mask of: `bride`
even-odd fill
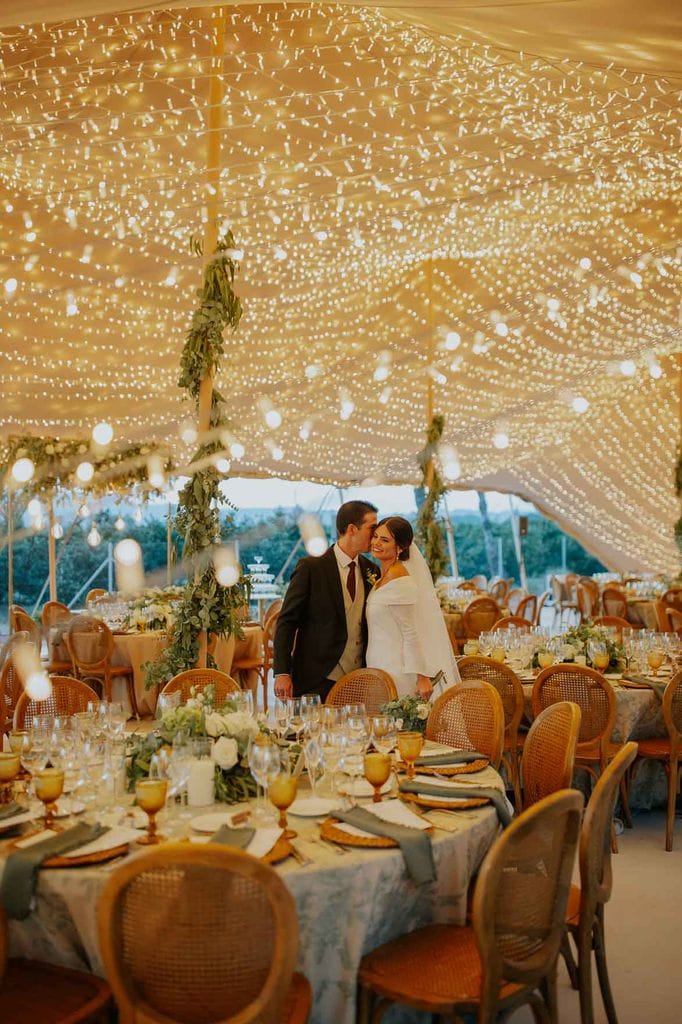
[[[399,516],[390,516],[379,522],[373,535],[371,553],[381,566],[381,577],[370,592],[366,606],[368,630],[367,666],[384,670],[393,677],[399,697],[416,694],[428,700],[433,691],[433,679],[442,670],[446,686],[458,682],[460,678],[436,593],[426,562],[413,541],[413,531],[409,521]]]

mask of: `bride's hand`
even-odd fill
[[[433,691],[432,683],[429,677],[424,675],[418,675],[417,679],[416,690],[418,696],[426,700],[429,699]]]

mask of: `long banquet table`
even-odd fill
[[[469,810],[428,812],[435,825],[447,826],[448,831],[434,830],[433,849],[438,879],[420,888],[407,877],[400,850],[354,849],[342,855],[318,839],[318,820],[290,816],[290,825],[299,833],[295,843],[314,863],[302,868],[292,857],[275,867],[294,896],[299,920],[299,954],[297,968],[305,973],[313,986],[314,1001],[311,1024],[353,1024],[355,1017],[355,991],[358,966],[363,954],[390,939],[431,922],[465,923],[468,886],[499,829],[496,812],[489,806]],[[31,957],[104,974],[97,939],[95,909],[100,892],[115,864],[40,872],[36,908],[25,921],[10,921],[10,955]],[[387,1024],[430,1021],[428,1016],[397,1009],[385,1018]],[[481,784],[501,787],[500,777],[492,768],[476,775]],[[0,841],[0,859],[5,855],[7,842]],[[225,804],[201,811],[225,809]]]

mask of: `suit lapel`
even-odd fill
[[[345,624],[346,617],[341,580],[335,553],[332,546],[323,557],[325,564],[325,571],[328,577],[330,592],[337,613]]]

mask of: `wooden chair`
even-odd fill
[[[102,689],[103,698],[109,702],[112,698],[112,679],[121,677],[125,679],[132,714],[139,719],[134,683],[133,668],[129,665],[112,665],[114,646],[113,636],[108,626],[102,620],[85,615],[74,615],[70,621],[65,636],[66,645],[72,660],[75,673],[82,680],[99,683]]]
[[[529,595],[525,589],[519,587],[511,590],[507,593],[505,600],[505,604],[510,614],[515,615],[520,604]]]
[[[487,589],[487,579],[485,575],[481,574],[476,575],[472,576],[470,582],[474,584],[477,589],[485,592]]]
[[[200,669],[196,668],[184,671],[171,678],[162,688],[161,694],[180,692],[183,703],[190,698],[192,688],[199,692],[209,685],[214,686],[215,706],[219,706],[229,699],[231,694],[242,692],[238,683],[230,676],[216,669],[204,668]]]
[[[538,600],[536,595],[529,595],[519,602],[516,608],[515,616],[527,620],[529,625],[533,625],[536,619],[537,605]]]
[[[574,769],[576,748],[580,726],[581,713],[578,704],[566,701],[561,701],[545,708],[533,722],[524,742],[521,769],[523,784],[523,806],[524,810],[553,793],[563,789],[571,788]]]
[[[459,660],[458,667],[461,678],[464,682],[470,679],[484,680],[496,689],[502,702],[504,717],[504,738],[502,762],[505,766],[514,791],[516,808],[520,808],[521,804],[519,761],[518,756],[518,730],[524,711],[524,691],[518,676],[508,666],[482,656],[465,656]]]
[[[573,986],[579,989],[581,1020],[582,1024],[593,1024],[591,953],[595,953],[601,995],[609,1024],[617,1024],[617,1016],[610,986],[606,959],[604,929],[604,906],[612,895],[612,874],[610,840],[612,819],[616,800],[621,782],[637,754],[637,743],[630,742],[625,744],[598,780],[587,806],[582,827],[579,844],[580,887],[572,886],[569,895],[566,924],[568,932],[574,938],[578,953],[578,967],[576,972],[567,938],[562,948]]]
[[[576,587],[576,591],[577,605],[581,623],[585,623],[591,620],[597,609],[594,603],[592,591],[581,583],[579,582]]]
[[[283,602],[282,599],[274,599],[268,606],[265,611],[263,621],[263,628],[265,628],[270,618],[274,615],[278,615],[281,610]]]
[[[567,663],[552,666],[541,671],[537,677],[533,688],[532,705],[534,719],[545,708],[559,701],[570,701],[577,704],[581,711],[580,731],[576,751],[576,767],[582,768],[595,780],[623,745],[611,742],[616,714],[616,698],[611,684],[596,670],[583,666]],[[623,779],[621,790],[624,818],[628,827],[632,827],[626,783]]]
[[[552,596],[552,590],[545,590],[538,599],[536,611],[533,623],[533,625],[538,626],[541,624],[542,613],[547,603]]]
[[[467,581],[464,581],[458,584],[457,589],[465,591],[478,591],[479,589],[477,585],[471,580]]]
[[[409,1005],[443,1019],[459,1019],[458,1012],[475,1013],[478,1024],[492,1024],[518,1005],[530,1002],[536,1019],[556,1020],[556,963],[563,933],[567,900],[579,834],[583,795],[573,790],[556,793],[534,805],[511,823],[487,852],[476,883],[472,926],[433,924],[413,931],[370,952],[361,961],[358,978],[360,999],[359,1024],[368,1024],[375,1000],[379,996],[371,1021],[378,1024],[384,1012],[394,1003]]]
[[[73,615],[66,605],[57,601],[48,601],[43,607],[41,613],[41,620],[45,639],[48,646],[48,659],[46,667],[47,673],[68,674],[73,673],[73,664],[69,661],[53,661],[49,658],[50,644],[50,630],[61,623],[66,623]]]
[[[103,588],[93,588],[88,591],[85,600],[85,605],[87,608],[90,604],[107,595],[108,591]]]
[[[559,626],[563,625],[565,612],[578,612],[577,600],[575,601],[570,593],[565,589],[565,585],[559,580],[557,576],[553,575],[550,578],[550,586],[553,598],[555,621],[558,614],[559,618]]]
[[[500,605],[503,603],[509,588],[509,581],[498,578],[491,581],[488,587],[488,595]]]
[[[626,596],[620,588],[613,586],[604,587],[602,594],[602,606],[605,616],[617,617],[627,620],[628,606]]]
[[[274,869],[244,852],[217,844],[194,847],[186,843],[167,843],[128,862],[111,874],[102,892],[97,909],[99,943],[104,965],[122,1020],[144,1024],[175,1021],[185,1024],[229,1024],[306,1024],[311,1004],[310,986],[303,975],[293,973],[298,951],[298,924],[293,897]]]
[[[527,619],[516,616],[506,616],[497,620],[492,627],[493,630],[505,630],[509,628],[514,627],[521,629],[530,629],[531,624]]]
[[[45,700],[34,700],[24,691],[19,696],[14,713],[13,728],[24,729],[27,724],[31,724],[35,716],[40,715],[62,716],[69,717],[78,712],[86,711],[89,702],[100,700],[97,692],[83,681],[68,676],[54,675],[49,677],[53,687],[51,693]]]
[[[678,633],[678,635],[682,636],[682,612],[675,607],[669,606],[666,609],[666,615],[668,623],[668,631]]]
[[[111,988],[105,981],[93,974],[27,959],[8,958],[8,926],[4,910],[0,906],[0,1020],[7,1024],[109,1024],[113,1007]]]
[[[42,632],[40,627],[28,612],[20,606],[16,605],[11,605],[9,612],[9,618],[10,630],[12,634],[18,632],[27,632],[29,635],[30,642],[34,643],[40,653],[42,645]]]
[[[23,686],[13,660],[14,651],[21,644],[30,643],[29,634],[25,631],[20,631],[12,635],[6,643],[0,656],[0,744],[2,739],[2,732],[8,732],[13,726],[13,717],[17,702],[23,691]]]
[[[578,584],[582,586],[589,592],[591,605],[591,617],[598,613],[600,600],[600,589],[599,585],[592,577],[583,575],[579,579]]]
[[[661,598],[663,602],[668,608],[672,607],[682,614],[682,588],[678,586],[679,587],[672,587],[665,591]]]
[[[433,704],[426,725],[426,738],[455,747],[478,751],[489,759],[492,766],[498,770],[505,742],[505,716],[502,700],[496,688],[483,679],[470,679],[446,690]]]
[[[325,704],[335,706],[342,706],[350,704],[364,704],[369,716],[378,715],[383,704],[396,699],[398,695],[393,679],[390,674],[382,670],[374,668],[360,668],[345,675],[335,682],[325,700]]]
[[[593,621],[593,626],[598,626],[615,627],[618,631],[619,643],[622,639],[623,629],[629,629],[633,628],[631,623],[627,619],[619,617],[615,615],[605,615],[596,617]]]
[[[490,630],[500,617],[500,609],[496,601],[489,597],[483,596],[472,600],[463,614],[463,625],[467,639],[476,639],[482,631]]]
[[[656,628],[658,632],[667,632],[669,627],[669,622],[667,614],[667,607],[662,600],[657,599],[653,602],[654,612],[656,620]]]
[[[662,704],[663,716],[668,734],[667,738],[656,738],[640,740],[637,762],[633,771],[634,775],[641,761],[647,759],[660,762],[665,770],[667,783],[666,851],[673,851],[673,835],[677,792],[680,788],[680,773],[682,769],[682,669],[672,677],[664,692]]]
[[[278,602],[274,601],[269,607],[264,617],[262,646],[260,656],[253,658],[234,659],[231,668],[232,673],[236,675],[241,672],[256,671],[262,683],[263,701],[264,711],[268,710],[268,679],[274,656],[274,637],[279,616],[279,610],[269,611]],[[279,601],[280,608],[283,602]]]

